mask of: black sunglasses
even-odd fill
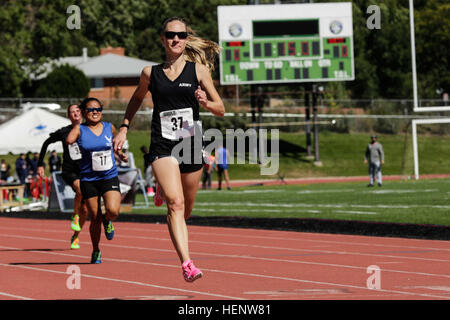
[[[176,37],[174,36],[178,36],[179,39],[186,39],[188,35],[188,33],[186,32],[180,32],[166,31],[165,33],[165,37],[168,39],[172,39]]]
[[[87,112],[92,112],[96,111],[98,112],[102,112],[103,108],[101,107],[97,108],[87,108]]]

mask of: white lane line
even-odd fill
[[[450,263],[450,260],[434,259],[429,258],[413,257],[395,255],[391,255],[370,253],[366,253],[343,251],[321,250],[316,249],[294,248],[260,245],[244,244],[240,243],[218,242],[214,242],[215,245],[242,247],[246,248],[250,247],[262,249],[279,250],[298,252],[305,252],[329,254],[363,256],[376,257],[411,260],[422,261],[437,262]],[[10,237],[37,240],[43,240],[67,242],[66,240],[55,239],[51,238],[33,237],[29,236],[17,235],[0,234],[0,237]],[[155,237],[135,236],[121,235],[122,238],[151,240],[158,241],[171,241],[169,238]],[[192,240],[191,238],[190,243],[206,244],[210,245],[212,241],[206,241]],[[132,247],[138,249],[144,250],[147,248],[139,247]],[[118,245],[106,243],[104,245],[118,246]],[[88,242],[84,242],[82,243],[89,244]]]
[[[34,300],[34,299],[26,297],[15,295],[4,292],[0,292],[0,296],[6,296],[10,298],[15,298],[21,300]]]
[[[343,210],[334,210],[333,213],[341,213],[350,214],[367,215],[375,215],[378,213],[374,212],[357,211],[353,211],[347,210],[349,211]]]
[[[355,189],[330,189],[328,190],[306,190],[298,191],[295,193],[300,194],[308,194],[325,193],[333,193],[350,192],[355,192]]]
[[[184,293],[191,293],[215,297],[218,298],[222,298],[238,300],[246,300],[243,298],[230,296],[200,291],[183,289],[179,288],[163,286],[147,283],[137,281],[133,281],[113,278],[98,276],[81,273],[82,277],[122,283],[141,286],[150,287],[161,289],[183,292]],[[59,274],[63,275],[67,277],[67,273],[63,271],[60,271],[42,268],[26,266],[22,265],[12,265],[0,263],[0,266],[7,267],[16,268],[20,268],[29,270],[45,272]],[[70,256],[82,257],[83,256],[79,256],[59,253],[46,252],[38,251],[30,251],[30,252],[59,255]],[[127,262],[131,262],[131,261],[116,259],[112,259],[102,259],[108,261]],[[89,259],[89,257],[83,257],[84,258]],[[8,248],[11,249],[18,249],[16,248]],[[175,267],[174,265],[169,267]]]
[[[204,271],[220,273],[224,273],[228,275],[232,274],[247,277],[254,277],[258,278],[280,280],[321,285],[333,286],[365,290],[373,291],[373,289],[369,289],[366,287],[347,284],[343,284],[327,282],[307,280],[294,278],[275,276],[251,273],[235,272],[237,271],[210,269],[202,268]],[[83,275],[83,276],[102,280],[106,280],[139,285],[186,292],[194,292],[194,293],[218,296],[213,294],[175,288],[165,287],[154,285],[133,281],[124,280],[88,275]],[[378,289],[377,292],[382,292],[392,294],[397,294],[413,296],[418,296],[431,298],[450,299],[450,297],[420,293],[397,291],[398,290]],[[128,263],[172,267],[172,268],[176,266],[145,262],[122,259],[107,258],[103,260],[108,261],[112,261],[124,263]],[[14,265],[0,264],[0,266],[13,267],[18,267],[26,269],[62,274],[67,275],[65,272],[51,270],[33,267]],[[67,254],[51,252],[36,251],[36,253],[49,254],[65,256],[76,256]],[[229,297],[227,298],[245,300],[242,298],[237,298]],[[13,250],[18,248],[9,248]],[[82,257],[81,255],[76,257]],[[87,259],[89,257],[83,257]]]
[[[315,262],[296,260],[281,259],[261,257],[241,255],[231,255],[212,253],[208,253],[192,251],[192,254],[216,257],[241,259],[254,260],[258,260],[274,262],[293,263],[297,264],[314,265],[337,268],[342,268],[362,270],[366,270],[366,267],[355,266],[351,265],[336,264]],[[143,247],[105,243],[101,245],[116,248],[131,249],[149,251],[153,251],[170,253],[173,252],[172,250]],[[420,272],[386,269],[383,268],[383,272],[389,272],[396,273],[417,275],[431,277],[439,277],[450,278],[450,275],[442,274],[435,274]],[[24,236],[8,235],[0,234],[0,236],[9,236],[17,238],[23,238],[35,240],[63,242],[67,242],[63,240],[48,238],[43,238]],[[251,247],[275,249],[277,247],[257,246],[251,246]],[[224,243],[228,245],[248,247],[247,245],[233,244]],[[286,249],[284,250],[303,251],[303,249]],[[317,251],[324,252],[328,251],[314,250],[304,250],[315,252]],[[154,240],[168,241],[168,239],[159,239],[155,238]],[[88,242],[82,242],[80,243],[88,245]],[[376,255],[368,255],[372,257]]]
[[[232,206],[235,207],[276,207],[291,208],[310,207],[317,208],[315,207],[324,208],[344,208],[348,207],[353,208],[369,208],[376,209],[374,208],[391,209],[401,209],[422,208],[443,209],[450,210],[450,205],[382,205],[378,204],[368,205],[360,205],[344,203],[322,204],[293,203],[287,204],[283,203],[243,202],[199,202],[195,204],[195,206],[228,207]]]
[[[423,247],[386,244],[366,243],[351,241],[342,241],[304,238],[294,238],[265,235],[251,235],[231,232],[229,233],[220,233],[214,232],[214,236],[221,236],[233,238],[261,239],[268,240],[280,240],[304,242],[317,242],[329,244],[338,244],[374,247],[412,249],[444,251],[450,251],[450,248],[443,248]],[[300,235],[307,233],[308,235],[312,235],[323,238],[327,236],[335,238],[336,237],[358,237],[373,238],[369,236],[351,235],[336,234],[312,233],[305,232],[301,233],[293,231],[267,230],[263,232],[268,234],[284,232],[290,234],[294,233]],[[130,227],[121,227],[122,230],[129,231],[139,231],[151,233],[159,232],[160,233],[167,233],[167,229],[142,228]],[[413,238],[406,239],[400,238],[395,239],[410,242],[418,242],[441,243],[448,245],[449,241],[439,240],[413,239]],[[192,230],[188,233],[190,234],[211,236],[211,232],[204,232]],[[203,226],[189,226],[196,228],[206,228]],[[253,232],[261,232],[261,230],[250,230]],[[152,226],[158,225],[159,224],[148,223]],[[219,227],[205,227],[208,228],[221,228]],[[126,225],[129,222],[122,222]],[[245,230],[248,234],[251,231]]]
[[[251,239],[276,240],[281,240],[305,242],[313,242],[329,244],[339,244],[353,246],[361,246],[389,248],[397,248],[401,250],[411,249],[416,250],[450,251],[450,248],[439,248],[416,246],[395,245],[371,243],[366,243],[351,241],[343,241],[316,239],[294,238],[280,237],[264,235],[263,236],[231,233],[216,233],[215,231],[214,236],[221,236],[230,237],[234,239],[246,238]],[[121,228],[122,230],[131,231],[140,231],[152,233],[157,232],[167,234],[167,229],[162,230],[122,227]],[[140,236],[132,236],[120,235],[121,237],[128,238],[132,238],[152,240],[169,240],[169,238]],[[448,245],[449,241],[414,239],[399,239],[411,242],[425,242],[440,243]],[[425,260],[440,262],[450,262],[450,260],[434,259],[397,256],[386,256],[389,257]],[[67,234],[67,232],[60,230],[36,229],[34,226],[32,232],[43,233],[41,232],[54,233],[62,233]],[[303,249],[296,249],[281,247],[266,247],[263,248],[268,248],[306,251],[332,253],[336,251],[323,251]],[[0,227],[0,229],[9,230],[25,230],[30,231],[30,228],[24,227]],[[192,230],[188,234],[197,235],[203,235],[210,236],[212,232],[204,232]],[[360,237],[362,236],[342,235],[317,234],[318,237],[330,236],[333,237],[337,236],[344,237]],[[372,253],[364,254],[365,253],[339,252],[335,253],[341,253],[367,255],[372,256]],[[190,240],[200,243],[210,243],[210,241]],[[267,233],[284,232],[276,230],[267,230]],[[250,244],[234,244],[230,243],[229,245],[237,245],[250,246]],[[200,228],[206,228],[202,226],[193,226]],[[128,222],[120,222],[124,224]],[[150,224],[154,226],[156,224]]]
[[[301,210],[297,209],[293,210],[270,209],[239,209],[239,212],[261,212],[282,213],[286,212],[301,213],[320,213],[323,211],[317,210]],[[202,212],[230,212],[230,209],[207,208],[196,208],[195,211]]]

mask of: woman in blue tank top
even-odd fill
[[[140,107],[146,94],[150,91],[154,105],[149,159],[152,165],[153,173],[157,181],[157,189],[155,197],[155,205],[161,205],[165,200],[168,210],[167,219],[169,231],[172,241],[181,263],[183,275],[186,281],[191,282],[201,277],[202,273],[193,263],[189,255],[187,226],[185,220],[191,215],[202,172],[201,150],[191,149],[183,150],[191,153],[190,160],[197,159],[200,153],[200,161],[185,163],[180,163],[176,157],[172,156],[172,152],[181,140],[190,139],[191,144],[195,140],[197,129],[195,125],[198,119],[200,106],[218,116],[223,116],[225,111],[223,103],[212,81],[211,72],[215,58],[219,51],[219,46],[215,43],[195,36],[182,19],[175,17],[165,20],[161,32],[161,39],[166,55],[165,63],[155,66],[145,67],[142,72],[138,86],[127,107],[123,123],[115,140],[115,149],[119,151],[126,139],[126,134],[131,121]]]
[[[113,138],[116,132],[115,128],[111,123],[102,121],[102,107],[100,101],[95,98],[87,98],[79,105],[86,123],[74,126],[67,137],[66,143],[70,144],[77,142],[82,156],[79,163],[80,169],[80,187],[83,198],[86,204],[91,221],[90,226],[90,232],[93,249],[91,263],[101,263],[101,253],[99,247],[102,220],[104,226],[105,234],[108,240],[112,240],[114,236],[114,228],[111,221],[113,221],[118,217],[121,199],[120,187],[117,168],[115,162],[113,146]],[[119,150],[118,155],[122,161],[128,161],[128,156]],[[99,205],[101,201],[100,197],[103,198],[105,207],[105,215],[103,216]]]

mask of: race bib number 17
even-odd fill
[[[106,150],[104,151],[92,152],[92,167],[93,171],[105,171],[111,169],[113,165],[112,160],[111,150]]]

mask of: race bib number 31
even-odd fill
[[[194,123],[193,118],[193,112],[192,108],[185,108],[181,109],[169,111],[165,111],[160,113],[161,124],[161,128],[162,136],[167,139],[173,140],[177,140],[182,137],[193,136],[193,127]]]
[[[104,150],[106,151],[102,151],[92,152],[92,167],[93,171],[105,171],[111,169],[113,165],[112,160],[111,150]]]

